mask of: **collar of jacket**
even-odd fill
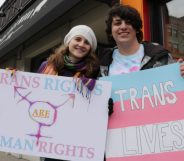
[[[143,66],[147,64],[153,57],[157,57],[157,59],[158,59],[164,56],[168,55],[169,51],[164,48],[160,45],[156,43],[153,43],[145,41],[143,42],[142,43],[144,47],[144,56],[141,63],[141,68],[142,70]],[[108,76],[109,69],[110,63],[111,65],[113,58],[112,60],[112,55],[114,50],[118,48],[116,47],[114,48],[110,48],[104,49],[102,53],[101,54],[102,56],[100,58],[100,64],[101,64],[100,66],[101,76]]]
[[[142,42],[142,43],[144,47],[144,55],[147,56],[151,57],[152,58],[154,56],[161,56],[165,55],[169,53],[170,52],[163,47],[163,46],[156,43],[148,42],[149,41],[146,41]]]

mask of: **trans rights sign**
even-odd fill
[[[108,128],[106,153],[107,161],[175,161],[183,161],[184,155],[184,78],[180,77],[179,63],[174,64],[138,72],[117,76],[102,78],[104,80],[112,81],[112,96],[114,100],[115,107],[114,108],[114,113],[110,116]]]
[[[97,81],[95,88],[90,96],[84,87],[82,93],[80,94],[76,88],[76,81],[72,78],[66,77],[52,76],[41,74],[37,74],[22,72],[17,72],[12,77],[10,72],[5,70],[0,70],[0,151],[10,152],[44,157],[80,161],[103,161],[104,156],[107,126],[108,112],[107,103],[111,93],[111,83],[102,81]]]

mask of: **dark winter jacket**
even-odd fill
[[[169,64],[174,62],[174,61],[168,50],[164,49],[161,45],[153,43],[147,42],[143,42],[144,50],[144,56],[141,63],[141,70],[149,69],[152,68],[160,66]],[[100,63],[100,76],[108,76],[109,71],[109,67],[113,60],[112,57],[113,52],[115,48],[107,48],[109,49],[105,49],[99,53]]]

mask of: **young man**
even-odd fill
[[[142,21],[139,12],[134,8],[126,5],[122,5],[118,4],[111,9],[108,15],[106,22],[107,27],[106,30],[107,35],[110,42],[118,46],[112,49],[106,49],[102,52],[99,55],[101,62],[101,76],[108,76],[128,73],[141,70],[152,68],[168,64],[175,62],[174,61],[170,54],[168,50],[165,49],[160,45],[149,42],[142,42],[143,34],[141,30],[142,28]],[[184,65],[180,65],[181,76],[184,72]]]
[[[99,52],[100,64],[100,70],[101,76],[109,76],[129,73],[142,70],[148,69],[165,65],[169,64],[174,62],[174,61],[170,54],[168,50],[165,49],[160,45],[149,42],[143,42],[143,34],[141,30],[142,28],[142,21],[139,13],[134,7],[119,5],[115,5],[110,11],[107,18],[106,23],[107,26],[106,31],[109,41],[117,46],[112,49],[103,49],[103,51]],[[184,65],[181,63],[180,68],[181,75],[184,76]],[[113,111],[113,106],[108,110],[112,113]],[[182,58],[178,61],[182,62]]]

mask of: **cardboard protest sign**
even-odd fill
[[[102,80],[107,80],[112,82],[112,96],[114,100],[114,112],[109,120],[107,139],[106,156],[108,161],[174,161],[172,160],[182,161],[184,157],[184,78],[180,76],[179,63],[174,64],[138,72],[122,75],[102,78]]]
[[[87,161],[87,160],[94,161],[103,161],[104,155],[106,137],[108,113],[107,103],[111,92],[111,83],[101,81],[97,81],[96,85],[90,96],[84,88],[82,93],[79,93],[76,87],[76,81],[72,78],[22,72],[17,72],[12,77],[10,72],[5,70],[0,70],[0,151],[10,152],[38,156],[68,160]]]

